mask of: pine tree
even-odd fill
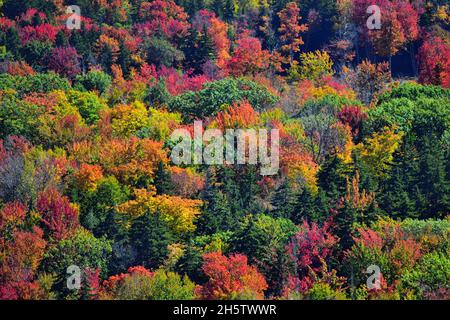
[[[64,32],[61,29],[57,34],[55,42],[55,45],[58,47],[65,47],[69,45],[68,39]]]
[[[273,13],[270,8],[261,5],[259,12],[257,24],[256,34],[259,39],[261,39],[262,49],[272,51],[277,44],[277,40],[275,36],[275,31],[272,26],[273,22]]]
[[[177,263],[175,268],[178,273],[187,275],[190,279],[196,283],[205,283],[206,279],[201,270],[201,266],[203,262],[202,253],[199,248],[195,247],[192,239],[188,239],[184,254]]]
[[[324,164],[322,165],[318,174],[318,184],[321,189],[325,191],[326,194],[329,199],[335,202],[345,193],[346,187],[346,176],[349,172],[349,167],[345,164],[337,156],[333,156],[325,160]]]
[[[106,69],[108,73],[111,73],[111,69],[113,58],[113,53],[109,45],[105,45],[100,55],[99,60],[101,61],[99,61],[105,71]]]
[[[384,191],[379,193],[379,199],[380,207],[387,215],[396,219],[414,218],[418,218],[419,213],[416,208],[416,203],[408,191],[408,183],[412,172],[406,172],[403,167],[397,166],[392,171],[391,176]]]
[[[182,2],[182,5],[187,13],[188,13],[190,17],[194,17],[196,13],[200,10],[205,8],[205,0],[185,0],[180,2]]]
[[[300,204],[297,203],[296,195],[293,190],[287,178],[283,182],[275,192],[273,199],[271,203],[273,207],[272,216],[275,217],[280,217],[284,218],[291,219],[296,223],[297,213]]]
[[[122,70],[124,78],[128,77],[129,73],[130,73],[131,55],[130,51],[126,46],[123,41],[121,41],[119,47],[119,49],[118,62]]]
[[[191,28],[189,34],[184,43],[183,47],[183,51],[186,58],[184,62],[186,67],[193,69],[195,74],[199,74],[202,73],[202,68],[206,61],[215,60],[215,54],[214,45],[210,35],[207,30],[205,25],[201,34],[195,29]]]
[[[242,170],[236,174],[243,177],[239,184],[240,196],[242,200],[243,205],[243,209],[248,212],[252,212],[259,211],[259,207],[256,200],[260,192],[260,188],[257,183],[258,182],[259,174],[257,166],[253,165],[246,165]]]
[[[39,14],[35,14],[32,19],[32,25],[36,26],[42,24],[42,20]]]
[[[397,156],[395,158],[392,171],[389,178],[385,181],[380,181],[380,191],[378,194],[380,208],[387,215],[398,219],[413,218],[417,218],[422,214],[418,208],[417,203],[416,189],[418,172],[419,168],[417,158],[419,158],[418,150],[413,146],[412,142],[405,142]]]
[[[158,213],[154,214],[147,212],[147,213],[136,219],[133,223],[130,230],[130,237],[133,246],[136,250],[137,254],[135,262],[135,265],[141,265],[149,269],[156,269],[162,265],[168,253],[167,246],[172,242],[173,238],[166,224],[161,219]]]
[[[428,219],[426,218],[443,219],[450,211],[450,182],[448,178],[448,172],[446,172],[446,162],[448,162],[448,157],[445,157],[444,149],[438,144],[433,142],[433,139],[426,137],[425,146],[421,153],[419,160],[419,169],[417,181],[418,193],[418,203],[421,214],[421,218]]]
[[[306,188],[301,191],[296,201],[293,214],[291,219],[296,225],[301,224],[303,220],[307,220],[309,222],[318,222],[320,214],[316,207],[316,200],[314,196],[309,189]]]
[[[224,0],[213,0],[211,4],[211,8],[213,12],[214,11],[219,18],[223,19],[224,15]]]
[[[15,28],[10,28],[6,33],[6,40],[5,42],[7,50],[13,54],[16,58],[16,59],[20,59],[21,55],[20,56],[20,51],[21,43],[20,38],[18,32]]]
[[[333,220],[334,224],[334,233],[339,239],[339,248],[341,252],[343,252],[348,249],[352,246],[354,242],[352,237],[352,233],[354,230],[354,225],[356,221],[358,213],[356,209],[348,202],[344,202],[335,215]]]
[[[172,181],[171,183],[170,174],[166,169],[165,170],[164,163],[160,162],[158,165],[158,167],[155,178],[154,184],[159,195],[166,194],[170,195],[173,194],[174,187]]]
[[[220,189],[220,184],[217,180],[217,174],[216,169],[210,168],[207,172],[205,187],[202,193],[202,199],[205,205],[201,215],[197,223],[197,234],[213,234],[222,230],[226,230],[237,222],[233,218],[231,211],[230,204],[227,197],[225,195]]]
[[[235,0],[225,0],[224,7],[223,17],[226,22],[228,22],[232,21],[235,17],[236,6],[235,5]]]

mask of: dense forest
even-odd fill
[[[200,299],[390,299],[450,299],[450,4],[443,0],[0,0],[0,300],[17,299],[134,299],[145,300]],[[270,176],[261,174],[261,163],[175,164],[170,157],[176,142],[170,136],[180,128],[192,133],[193,123],[201,120],[202,129],[233,129],[276,130],[279,134],[279,170]],[[209,141],[201,141],[200,149],[207,148]]]

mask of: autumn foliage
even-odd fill
[[[447,88],[450,88],[450,44],[439,37],[430,37],[424,41],[419,51],[420,60],[421,60],[419,79],[422,83],[440,85]]]
[[[246,257],[238,254],[228,257],[224,256],[219,252],[214,252],[203,255],[204,262],[202,268],[209,280],[202,289],[202,294],[205,299],[229,299],[235,297],[250,297],[254,299],[262,299],[264,290],[268,288],[263,276],[259,273],[255,267],[249,266]]]
[[[211,0],[72,1],[82,10],[79,14],[67,11],[68,1],[0,0],[0,300],[272,300],[359,300],[386,299],[399,300],[450,299],[449,213],[450,69],[449,5],[444,1],[370,0],[309,1]],[[70,287],[70,266],[80,267],[80,289]],[[373,5],[381,10],[381,25],[372,24],[377,15]],[[369,275],[368,270],[380,268],[379,277]],[[380,286],[371,287],[370,279]]]
[[[37,209],[41,216],[42,222],[43,222],[52,238],[56,240],[61,240],[71,236],[78,226],[78,208],[74,205],[70,203],[68,198],[61,195],[56,189],[49,189],[39,195],[37,202]]]

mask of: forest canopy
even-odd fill
[[[112,1],[0,0],[0,300],[76,299],[93,300],[292,299],[325,300],[420,299],[450,299],[450,21],[448,1],[384,0],[118,0]],[[235,161],[213,164],[203,162],[175,163],[171,154],[180,141],[172,139],[173,132],[185,132],[194,149],[209,150],[217,138],[196,142],[197,133],[252,132],[277,132],[265,140],[254,140],[256,146],[277,140],[277,171],[269,176],[261,173],[262,164]],[[367,8],[373,5],[380,10],[380,25],[367,23],[377,18]],[[244,139],[244,161],[251,156]]]

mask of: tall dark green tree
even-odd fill
[[[173,237],[165,223],[161,219],[158,213],[154,214],[150,212],[147,212],[133,222],[130,231],[130,236],[131,242],[137,253],[134,263],[137,265],[142,265],[149,269],[155,269],[161,266],[164,262],[167,256],[168,252],[167,246],[173,241]]]
[[[223,19],[224,15],[224,0],[212,0],[211,5],[211,10],[214,11],[219,18]]]
[[[236,6],[235,5],[235,0],[224,0],[223,9],[223,17],[226,22],[231,22],[235,17]]]
[[[331,201],[336,202],[339,198],[343,196],[346,190],[346,177],[350,171],[348,166],[342,162],[342,160],[336,156],[333,155],[326,159],[324,163],[321,167],[318,174],[318,184],[321,189],[325,192]]]
[[[215,168],[210,168],[207,172],[205,187],[202,193],[202,199],[204,203],[204,208],[200,217],[197,223],[197,234],[213,234],[231,227],[237,223],[233,217],[229,202],[227,197],[221,190],[221,185],[217,179],[217,173]]]
[[[291,219],[294,223],[299,224],[304,220],[306,220],[311,223],[312,221],[317,222],[322,214],[323,214],[316,205],[316,197],[312,194],[310,190],[305,187],[301,192],[296,198]]]
[[[158,194],[162,195],[163,194],[169,194],[169,195],[173,193],[174,187],[170,177],[170,173],[166,170],[164,163],[160,162],[158,166],[154,183],[155,186]]]
[[[4,35],[4,40],[3,44],[5,45],[7,50],[11,53],[18,59],[20,59],[21,55],[20,54],[21,43],[20,38],[18,32],[15,28],[9,28]]]
[[[295,211],[297,207],[297,195],[294,191],[287,177],[283,182],[277,189],[274,194],[271,203],[273,207],[271,214],[272,216],[277,217],[292,219],[296,215]]]
[[[448,159],[448,151],[444,148],[432,138],[427,138],[419,159],[419,170],[417,180],[417,201],[421,214],[421,218],[438,218],[442,219],[446,217],[450,211],[450,172],[446,171]]]
[[[100,54],[99,61],[103,68],[105,70],[109,73],[111,73],[111,68],[113,61],[113,53],[109,45],[105,45],[102,50]]]
[[[414,218],[418,218],[421,214],[418,209],[415,197],[417,181],[418,163],[415,159],[419,156],[417,150],[410,145],[408,146],[402,146],[401,153],[398,154],[389,178],[385,181],[381,182],[380,190],[377,194],[378,201],[381,209],[385,212],[385,214],[396,219]]]
[[[177,263],[175,267],[176,271],[180,274],[184,274],[188,276],[191,280],[198,284],[202,284],[202,283],[206,282],[205,276],[202,274],[201,268],[203,261],[202,257],[202,253],[200,249],[194,246],[193,241],[190,239],[188,239],[184,254]]]
[[[270,284],[270,288],[266,295],[276,294],[280,294],[281,288],[287,279],[287,267],[288,261],[285,248],[290,238],[297,232],[297,228],[291,220],[280,218],[275,219],[269,216],[261,214],[256,215],[248,215],[241,220],[232,238],[230,251],[242,253],[246,255],[251,263],[257,266],[259,271],[263,273],[267,282]]]
[[[119,47],[118,63],[121,67],[124,77],[128,77],[128,76],[130,72],[130,66],[132,61],[131,58],[131,53],[129,49],[125,45],[124,41],[121,41]]]
[[[205,26],[202,32],[200,33],[192,27],[190,30],[189,35],[184,42],[183,47],[183,51],[186,58],[184,62],[186,69],[192,69],[194,73],[198,74],[202,73],[202,68],[206,61],[215,60],[215,51],[213,42]]]

